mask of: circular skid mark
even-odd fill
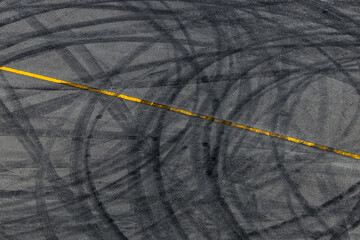
[[[23,77],[1,73],[0,98],[1,124],[1,145],[4,185],[0,185],[1,203],[1,237],[12,239],[331,239],[358,239],[358,220],[359,164],[356,160],[230,127],[115,98],[58,86]],[[307,1],[289,4],[283,1],[170,1],[143,1],[125,2],[88,0],[79,2],[48,1],[1,4],[0,33],[1,65],[124,94],[286,135],[355,153],[360,152],[357,146],[359,105],[358,78],[358,7],[355,1],[339,2]]]

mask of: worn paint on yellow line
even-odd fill
[[[360,155],[355,154],[325,146],[302,140],[271,132],[259,129],[244,125],[239,124],[205,115],[203,115],[180,109],[165,105],[141,99],[129,96],[95,88],[66,81],[44,76],[32,73],[14,69],[6,67],[0,67],[0,71],[1,70],[39,79],[46,81],[65,85],[106,95],[119,98],[126,100],[143,104],[163,109],[182,114],[190,116],[204,119],[210,121],[242,129],[280,139],[318,149],[349,157],[357,159],[360,159]]]

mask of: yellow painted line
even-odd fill
[[[115,97],[130,101],[152,106],[163,109],[182,114],[203,119],[214,122],[242,129],[272,137],[281,139],[310,147],[353,158],[360,159],[360,155],[355,154],[325,146],[302,140],[271,132],[259,129],[244,125],[239,124],[205,115],[203,115],[180,109],[165,105],[141,99],[129,96],[95,88],[66,81],[44,76],[27,72],[6,67],[0,67],[0,70],[35,78],[50,82],[61,84],[85,90]]]

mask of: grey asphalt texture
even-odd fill
[[[32,240],[155,239],[217,239],[221,240],[248,239],[300,240],[300,239],[360,240],[360,160],[347,157],[227,126],[132,102],[11,73],[0,70],[0,239]],[[0,65],[119,93],[223,119],[354,153],[360,155],[360,61],[360,3],[356,1],[305,0],[301,1],[193,0],[165,1],[130,1],[86,0],[78,1],[9,0],[0,2]]]

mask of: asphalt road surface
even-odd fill
[[[33,240],[131,239],[138,240],[216,239],[223,240],[255,239],[294,240],[307,239],[360,240],[360,160],[248,131],[154,107],[0,70],[0,239]],[[360,1],[312,0],[295,1],[247,0],[112,1],[106,0],[1,0],[0,5],[0,65],[138,98],[242,124],[360,155]]]

